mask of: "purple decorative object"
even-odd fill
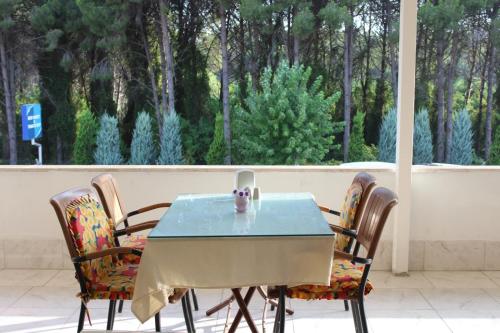
[[[248,187],[247,187],[243,189],[234,189],[233,193],[235,200],[235,207],[238,212],[244,212],[248,209],[250,195],[250,191]]]

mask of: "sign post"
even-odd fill
[[[24,141],[31,141],[31,145],[37,146],[38,150],[38,159],[36,160],[36,164],[41,165],[43,161],[42,158],[42,145],[34,140],[42,136],[42,125],[41,108],[40,104],[25,104],[21,106],[22,128],[22,136]]]

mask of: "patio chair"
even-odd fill
[[[115,225],[124,224],[125,228],[129,228],[129,218],[146,212],[161,208],[168,208],[172,204],[167,202],[150,205],[130,212],[126,211],[121,197],[119,193],[118,185],[114,177],[110,174],[102,174],[92,178],[91,182],[92,186],[96,189],[108,217],[112,219]],[[131,247],[143,251],[147,237],[143,235],[136,235],[126,234],[121,237],[116,239],[117,246]],[[198,312],[198,301],[194,289],[190,289],[193,300],[194,309]],[[152,229],[158,223],[158,219],[134,225],[150,225]],[[124,256],[124,260],[130,260],[138,265],[140,257]],[[121,301],[118,308],[120,314],[124,303]]]
[[[361,219],[358,232],[338,227],[345,235],[355,240],[354,250],[352,254],[336,250],[334,256],[330,286],[314,285],[300,285],[286,289],[286,296],[290,298],[308,300],[349,300],[351,304],[356,333],[368,333],[367,323],[364,304],[364,298],[373,288],[368,276],[382,232],[390,212],[397,203],[397,195],[388,189],[379,187],[372,192],[367,201],[365,211]],[[283,323],[284,317],[283,302],[279,302],[275,325],[281,332],[285,329]],[[279,294],[278,287],[270,287],[267,294],[273,298],[277,298]],[[367,251],[367,255],[363,257],[358,256],[361,245]]]
[[[332,209],[323,206],[319,206],[321,211],[338,216],[339,218],[339,222],[338,226],[345,229],[356,230],[358,229],[365,205],[371,191],[376,186],[376,179],[368,173],[362,172],[356,175],[346,193],[345,198],[340,211],[336,211]],[[341,251],[348,253],[351,253],[353,243],[353,239],[343,235],[336,225],[330,224],[331,227],[334,232],[337,232],[335,244],[335,249]],[[348,301],[344,300],[344,307],[347,312],[349,309]]]
[[[82,332],[86,313],[90,323],[90,316],[86,305],[90,300],[99,299],[109,300],[107,330],[112,330],[114,322],[116,305],[116,300],[132,300],[138,265],[122,260],[121,255],[133,255],[140,258],[142,251],[129,247],[117,247],[114,240],[118,235],[129,234],[146,229],[150,225],[143,225],[131,226],[121,230],[115,230],[112,220],[108,218],[101,204],[92,190],[85,188],[76,188],[56,195],[50,199],[61,226],[71,259],[75,268],[75,278],[79,281],[81,304],[77,332]],[[187,289],[174,289],[174,293],[169,298],[169,303],[176,303],[181,298],[188,332],[192,331],[193,325],[191,309],[187,307]],[[160,332],[160,316],[158,312],[155,316],[155,325],[156,331]]]

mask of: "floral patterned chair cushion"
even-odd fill
[[[126,300],[131,300],[133,296],[136,275],[137,275],[138,266],[134,265],[127,265],[129,266],[116,267],[108,271],[107,275],[102,277],[98,282],[91,284],[89,291],[89,298],[92,299]]]
[[[131,236],[121,237],[120,242],[121,246],[127,247],[131,247],[138,250],[143,251],[145,247],[147,237],[142,235],[129,235]],[[140,262],[140,257],[136,255],[132,254],[124,254],[121,258],[125,264],[133,264],[138,265]]]
[[[329,286],[313,285],[302,285],[290,288],[287,289],[287,296],[291,298],[310,300],[326,300],[339,299],[348,300],[358,298],[360,284],[363,272],[363,267],[354,265],[350,261],[342,260],[334,260],[331,278]],[[366,296],[373,288],[372,284],[368,280],[363,291]]]
[[[349,188],[346,194],[340,213],[339,222],[339,226],[348,229],[353,229],[354,220],[359,203],[361,199],[362,193],[362,188],[360,184],[354,182]],[[350,239],[348,236],[337,234],[336,239],[335,249],[342,251],[345,251]]]
[[[66,208],[68,227],[79,255],[85,255],[114,247],[113,225],[111,220],[107,217],[101,204],[90,195],[86,195],[71,202]],[[82,262],[81,267],[84,275],[87,281],[88,287],[92,284],[99,282],[108,275],[108,271],[112,270],[121,264],[117,258],[113,256],[108,256],[87,262]]]

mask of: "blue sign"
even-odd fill
[[[22,126],[22,136],[24,141],[29,141],[41,137],[42,133],[42,125],[41,108],[40,104],[26,104],[21,106]]]

